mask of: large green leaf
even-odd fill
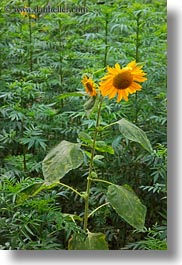
[[[148,151],[148,152],[152,152],[153,150],[149,140],[148,139],[146,133],[141,129],[132,123],[123,118],[117,122],[119,125],[119,129],[123,136],[132,141],[138,142],[138,143],[142,145],[142,147]]]
[[[83,162],[84,157],[79,144],[72,143],[64,140],[54,148],[50,151],[44,159],[42,165],[43,174],[46,181],[50,183],[53,183],[64,177],[66,173],[68,173],[70,170],[78,168]]]
[[[115,184],[108,186],[107,198],[111,205],[115,210],[118,214],[120,216],[127,222],[136,229],[143,230],[145,221],[146,212],[146,208],[140,201],[132,189],[132,188],[127,185],[122,186],[114,185]]]
[[[83,234],[82,236],[78,234],[77,235],[73,235],[73,237],[69,240],[68,247],[69,250],[108,250],[108,245],[105,239],[105,235],[101,233],[92,233],[88,232],[88,234],[86,238],[83,237]]]

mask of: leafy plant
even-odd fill
[[[68,239],[73,231],[79,231],[79,228],[76,223],[75,219],[77,220],[76,216],[72,215],[68,215],[61,213],[60,208],[58,205],[58,197],[62,196],[66,196],[66,192],[60,191],[57,189],[52,189],[50,193],[46,193],[45,187],[43,192],[36,195],[33,194],[42,186],[42,179],[22,179],[17,183],[14,178],[4,177],[0,184],[1,196],[1,218],[0,223],[1,229],[0,236],[3,249],[40,249],[44,250],[49,249],[60,249],[64,248],[65,241]]]
[[[93,139],[87,134],[83,132],[79,136],[84,143],[84,147],[91,148],[90,156],[86,150],[86,153],[89,157],[89,166],[86,191],[80,193],[72,187],[67,185],[66,186],[85,200],[85,206],[83,222],[83,229],[87,232],[88,220],[92,213],[89,214],[89,209],[90,189],[94,182],[102,182],[109,185],[107,195],[106,194],[108,202],[100,206],[92,211],[94,212],[109,203],[116,211],[120,216],[132,226],[141,230],[144,228],[146,209],[144,205],[140,202],[138,198],[129,186],[120,186],[112,184],[112,183],[97,177],[97,172],[94,171],[94,159],[96,150],[103,152],[114,154],[109,151],[105,142],[97,141],[97,136],[99,131],[103,131],[107,128],[113,125],[113,123],[102,128],[100,124],[101,111],[103,99],[102,95],[98,95],[100,101],[95,109],[91,103],[90,108],[94,112],[96,112],[96,122],[94,125]],[[65,176],[67,172],[78,167],[83,163],[84,157],[83,155],[84,151],[76,144],[65,141],[62,141],[60,144],[50,151],[43,161],[43,173],[46,181],[54,183]],[[108,249],[107,244],[102,234],[93,234],[88,231],[87,236],[84,241],[79,235],[74,236],[68,245],[69,249],[103,249]],[[135,125],[123,119],[115,123],[119,123],[119,128],[124,137],[139,143],[150,152],[152,152],[152,148],[148,139],[145,133]],[[92,96],[96,96],[95,86],[92,80],[90,79],[83,82],[86,88],[86,91]],[[121,73],[117,74],[115,78],[119,79],[124,70],[120,70]],[[99,242],[102,237],[101,244],[94,244],[95,240]],[[58,184],[65,186],[65,184],[59,183]],[[129,75],[123,77],[127,79]]]
[[[161,213],[166,209],[167,187],[166,170],[167,166],[166,129],[167,122],[166,109],[166,1],[120,1],[100,1],[96,0],[79,1],[75,0],[63,1],[49,1],[49,6],[55,10],[59,7],[68,8],[80,8],[80,12],[52,12],[34,11],[37,7],[46,8],[48,4],[44,0],[32,1],[2,1],[0,7],[1,30],[0,48],[0,178],[3,197],[2,208],[6,208],[1,215],[0,226],[1,230],[0,243],[2,249],[53,249],[94,248],[121,249],[132,242],[148,241],[147,233],[155,240],[160,238],[149,233],[149,228],[153,231],[155,224],[163,224],[165,218]],[[122,67],[135,60],[147,74],[147,81],[142,84],[142,90],[130,96],[128,101],[115,102],[99,96],[91,97],[83,89],[81,80],[85,77],[94,80],[96,92],[100,86],[100,79],[105,76],[106,66],[113,67],[117,63]],[[127,206],[130,200],[142,210],[133,220],[120,200],[125,202]],[[144,228],[144,220],[147,228],[146,234],[140,231],[133,233],[133,229]],[[101,244],[96,246],[97,238]],[[142,215],[142,220],[136,221]],[[156,248],[154,243],[151,248]],[[115,197],[120,198],[116,202]]]
[[[167,250],[167,231],[166,222],[163,226],[155,225],[150,229],[150,228],[146,231],[147,235],[143,240],[136,242],[128,244],[124,249],[141,250]]]

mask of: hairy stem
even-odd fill
[[[87,179],[87,186],[85,196],[85,205],[84,218],[84,222],[83,226],[84,230],[87,230],[88,220],[89,203],[90,187],[91,189],[92,175],[91,177],[93,166],[93,162],[95,151],[96,140],[98,131],[97,128],[99,125],[101,110],[102,102],[103,98],[101,96],[100,102],[98,108],[97,118],[96,122],[96,126],[93,139],[93,143],[92,147],[90,163],[89,169],[89,173]]]
[[[139,41],[139,37],[140,21],[140,14],[142,13],[138,13],[137,16],[137,21],[136,19],[137,24],[136,33],[136,43],[135,58],[136,62],[140,61],[139,60],[139,45],[140,45]],[[135,115],[135,123],[139,122],[138,121],[138,94],[136,90],[135,99],[135,105],[136,103],[135,110],[136,110]]]
[[[63,64],[62,57],[62,52],[60,52],[59,60],[60,65],[59,70],[59,80],[61,85],[60,89],[61,95],[63,92],[63,75],[62,62]],[[62,30],[61,26],[61,22],[59,19],[58,23],[60,38],[60,48],[61,46],[60,51],[61,51],[62,48],[61,43],[61,34]],[[61,99],[61,106],[63,109],[64,105],[64,101],[65,100]]]

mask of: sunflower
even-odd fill
[[[126,67],[122,68],[120,66],[117,62],[115,65],[115,68],[109,67],[108,65],[107,70],[108,70],[108,74],[102,78],[101,79],[100,86],[99,88],[101,91],[102,96],[109,96],[109,99],[111,99],[118,95],[117,100],[117,102],[120,102],[123,97],[125,99],[124,100],[128,101],[128,95],[131,94],[135,93],[136,91],[141,90],[142,86],[138,82],[143,82],[148,79],[145,77],[143,77],[147,74],[143,72],[142,67],[143,66],[138,66],[136,62],[132,60]]]
[[[85,88],[87,93],[91,96],[96,96],[97,92],[96,91],[96,86],[93,80],[87,76],[84,76],[82,80],[82,82]]]

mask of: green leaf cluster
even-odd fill
[[[166,249],[166,236],[163,232],[166,227],[163,211],[167,208],[166,200],[167,194],[167,147],[166,128],[167,124],[166,105],[166,42],[167,36],[166,17],[166,1],[121,0],[111,1],[79,1],[75,0],[63,1],[49,1],[50,7],[85,7],[87,12],[39,12],[34,19],[28,13],[25,17],[19,12],[15,12],[15,8],[21,8],[25,5],[33,8],[46,6],[47,2],[43,0],[33,1],[17,1],[9,2],[2,0],[0,4],[0,122],[0,203],[1,207],[0,232],[0,249],[67,249],[69,244],[69,249],[120,249],[126,246],[130,249]],[[82,225],[84,213],[83,205],[86,196],[85,190],[88,174],[88,164],[91,160],[93,148],[93,138],[96,125],[96,118],[100,97],[88,97],[80,80],[85,74],[92,77],[98,85],[108,65],[112,67],[117,62],[122,66],[135,59],[142,64],[148,80],[142,86],[142,90],[130,96],[128,102],[121,101],[118,105],[115,98],[111,100],[104,98],[101,111],[100,124],[96,129],[97,134],[91,179],[88,231],[83,233]],[[144,225],[148,228],[147,232],[143,234]],[[135,234],[132,228],[137,229]],[[59,182],[62,178],[64,183]],[[155,233],[150,233],[150,229]]]

